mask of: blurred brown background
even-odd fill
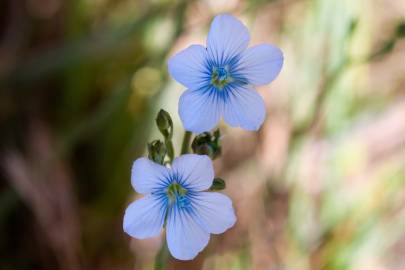
[[[135,195],[130,185],[130,167],[134,159],[145,154],[145,143],[160,136],[152,121],[160,108],[168,110],[175,119],[177,154],[182,134],[182,127],[177,114],[178,97],[185,88],[168,77],[166,66],[168,56],[194,43],[204,44],[210,22],[217,13],[228,12],[240,18],[251,30],[252,44],[265,43],[277,44],[284,51],[285,65],[279,77],[271,85],[259,89],[268,106],[267,120],[259,132],[253,133],[223,126],[223,155],[215,163],[217,175],[227,181],[226,193],[233,198],[238,218],[238,224],[224,235],[212,237],[209,247],[195,261],[185,264],[170,260],[169,269],[283,269],[302,270],[306,269],[405,270],[405,41],[405,1],[399,0],[204,0],[200,1],[136,0],[1,0],[0,5],[0,131],[0,269],[78,270],[83,269],[154,269],[154,257],[162,242],[159,238],[140,241],[129,239],[122,231],[123,211]]]

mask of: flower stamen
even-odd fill
[[[211,77],[211,81],[212,85],[216,87],[218,89],[223,89],[224,87],[225,86],[232,81],[232,79],[229,73],[228,66],[224,66],[226,67],[213,67]]]
[[[191,203],[186,195],[187,194],[187,190],[180,185],[179,183],[175,182],[171,184],[170,184],[167,189],[167,195],[171,204],[172,204],[176,203],[180,208],[184,208],[188,206]]]

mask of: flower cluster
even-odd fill
[[[265,119],[265,103],[253,87],[267,84],[274,80],[280,71],[283,64],[283,53],[275,46],[264,44],[248,48],[249,34],[245,26],[231,15],[223,14],[215,17],[210,28],[207,41],[207,48],[199,45],[193,45],[173,56],[168,63],[169,72],[173,78],[188,88],[182,95],[179,102],[179,114],[184,126],[187,131],[180,156],[175,158],[174,148],[172,143],[173,125],[170,115],[163,110],[159,112],[156,123],[165,141],[155,140],[148,144],[149,158],[139,158],[133,163],[131,181],[134,190],[145,196],[129,205],[125,212],[123,226],[125,232],[135,238],[142,239],[159,235],[165,227],[168,248],[173,257],[182,260],[192,260],[209,242],[210,234],[220,234],[235,225],[236,219],[231,200],[226,196],[215,191],[225,188],[225,182],[215,177],[211,159],[217,158],[221,152],[219,130],[210,132],[218,123],[222,116],[229,125],[249,130],[258,130]],[[191,132],[198,133],[191,145],[195,154],[187,154]]]

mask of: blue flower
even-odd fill
[[[211,25],[207,40],[207,48],[200,45],[193,45],[175,55],[169,60],[168,67],[170,75],[176,80],[188,88],[182,95],[179,102],[179,111],[180,117],[186,130],[199,133],[213,129],[222,117],[229,125],[249,130],[258,130],[264,121],[265,115],[265,104],[260,95],[254,90],[254,86],[258,86],[268,84],[276,78],[283,66],[283,55],[280,49],[271,45],[263,44],[247,48],[250,39],[248,30],[240,21],[228,14],[223,14],[215,17]]]
[[[212,162],[207,156],[191,154],[187,154],[179,157],[174,160],[170,169],[153,162],[146,158],[140,158],[134,162],[132,169],[131,183],[135,190],[145,196],[130,204],[126,210],[123,225],[124,231],[131,236],[140,239],[156,236],[160,233],[166,221],[166,236],[169,250],[173,257],[182,260],[189,260],[194,258],[208,243],[211,234],[220,234],[233,226],[236,220],[231,200],[225,195],[214,192],[204,192],[211,186],[214,176]]]

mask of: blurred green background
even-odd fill
[[[227,181],[226,193],[233,199],[238,218],[237,226],[224,234],[212,237],[209,247],[193,261],[186,263],[170,260],[167,269],[287,269],[298,270],[311,269],[396,270],[405,269],[405,53],[405,2],[396,0],[249,0],[170,1],[166,0],[1,0],[0,5],[0,249],[0,269],[56,269],[69,270],[92,269],[153,269],[155,256],[161,244],[161,238],[139,241],[130,239],[122,232],[122,219],[125,208],[135,195],[130,185],[130,168],[134,159],[145,154],[146,143],[160,136],[152,121],[161,107],[174,117],[177,153],[183,131],[177,113],[178,97],[185,88],[168,77],[166,66],[168,57],[191,44],[204,44],[210,22],[217,13],[229,12],[241,19],[251,31],[251,44],[272,43],[283,49],[286,63],[279,77],[271,85],[258,89],[266,101],[268,116],[260,131],[256,133],[233,129],[221,124],[223,136],[223,155],[215,161],[216,173]]]

